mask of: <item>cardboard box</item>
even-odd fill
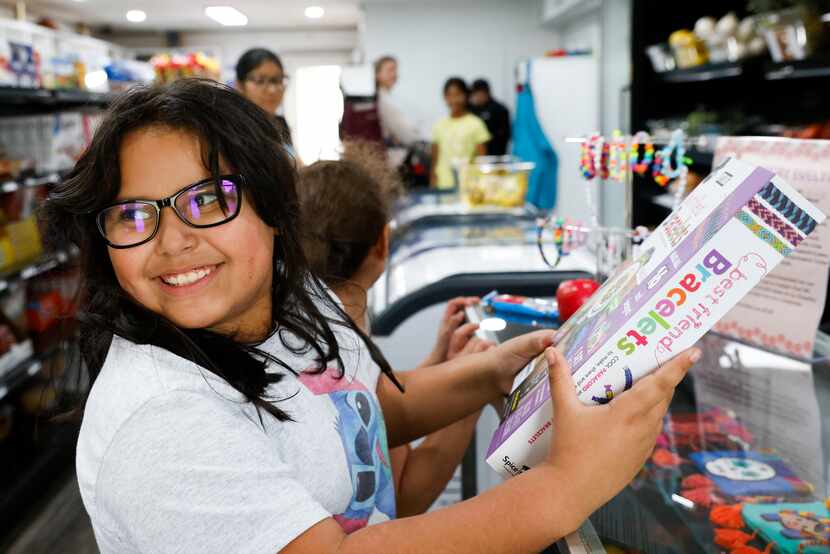
[[[767,170],[731,158],[709,175],[641,246],[630,261],[621,267],[558,331],[554,342],[570,363],[578,396],[586,404],[604,404],[699,339],[826,218],[822,213],[785,182]],[[550,445],[552,408],[545,360],[539,357],[517,376],[502,422],[494,435],[487,453],[487,463],[503,476],[517,475],[543,460]]]

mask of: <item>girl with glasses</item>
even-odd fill
[[[43,206],[52,237],[80,247],[80,353],[91,384],[77,446],[76,467],[82,496],[101,552],[284,552],[289,553],[384,552],[511,552],[539,550],[571,531],[633,478],[651,452],[672,392],[693,359],[684,353],[607,405],[588,408],[578,402],[567,364],[551,346],[551,333],[538,331],[486,351],[450,360],[438,372],[427,368],[396,374],[368,336],[351,320],[330,290],[311,273],[302,249],[295,169],[282,148],[280,135],[261,109],[230,89],[210,81],[184,80],[165,87],[136,87],[114,101],[80,160]],[[388,450],[468,416],[507,393],[515,373],[543,349],[548,357],[555,408],[552,451],[539,465],[476,498],[436,512],[397,520]]]
[[[293,150],[293,143],[290,129],[286,120],[283,116],[276,113],[282,104],[288,81],[282,62],[278,55],[271,51],[263,48],[254,48],[246,51],[239,59],[236,66],[236,87],[243,95],[265,111],[283,136],[283,142]]]

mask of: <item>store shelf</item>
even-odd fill
[[[699,82],[718,80],[732,79],[744,76],[747,71],[747,66],[743,63],[726,63],[724,64],[710,64],[692,68],[676,70],[657,74],[660,79],[666,82],[676,83]]]
[[[0,104],[6,104],[23,105],[27,104],[50,105],[107,105],[116,95],[111,93],[98,93],[80,90],[56,90],[10,87],[0,87]]]
[[[765,67],[764,76],[766,80],[775,80],[796,79],[830,77],[830,60],[826,59],[817,59],[813,60],[807,60],[785,63],[770,63]]]
[[[23,362],[11,370],[7,372],[0,377],[0,400],[4,399],[8,394],[18,386],[39,372],[42,368],[42,361],[38,359],[28,359]]]
[[[51,270],[63,264],[76,255],[76,251],[63,250],[45,254],[33,260],[27,260],[13,266],[6,271],[0,274],[0,292],[4,291],[9,287],[10,283],[19,280],[26,280]]]

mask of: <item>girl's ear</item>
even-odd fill
[[[381,255],[385,262],[389,255],[389,246],[390,242],[391,230],[389,223],[387,223],[384,227],[383,231],[379,239],[378,246]]]
[[[377,241],[370,251],[370,256],[377,260],[385,263],[389,253],[390,227],[387,223]]]

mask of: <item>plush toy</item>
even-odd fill
[[[734,529],[742,529],[745,525],[742,515],[742,504],[730,505],[716,506],[711,509],[709,518],[712,523],[718,527]]]

